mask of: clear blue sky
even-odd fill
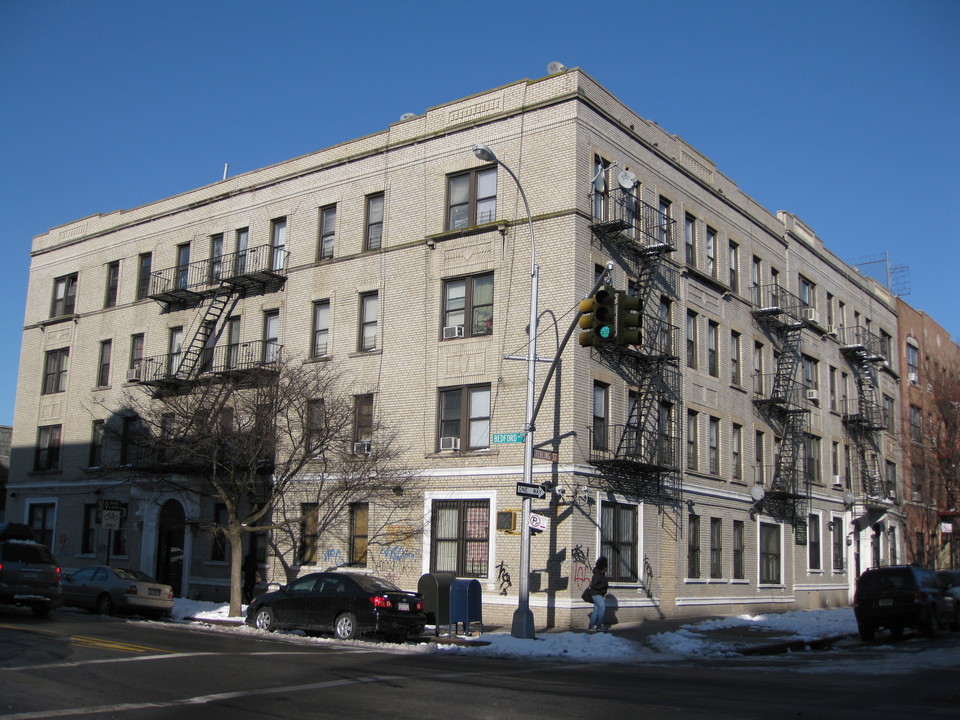
[[[402,116],[523,78],[542,77],[550,60],[582,68],[641,115],[691,143],[769,211],[790,210],[812,227],[835,253],[848,262],[888,251],[892,263],[909,265],[913,286],[907,302],[931,315],[955,337],[960,335],[960,8],[958,0],[648,1],[593,3],[580,1],[363,2],[211,0],[113,1],[0,0],[0,229],[5,257],[0,270],[0,424],[11,424],[32,236],[85,215],[137,206],[220,180],[225,162],[235,175],[385,128]]]

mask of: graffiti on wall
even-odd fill
[[[508,590],[512,585],[511,575],[503,560],[497,565],[497,579],[499,586],[499,594],[504,596],[508,594]]]
[[[592,572],[586,553],[581,545],[575,545],[571,551],[571,558],[573,562],[573,581],[578,589],[581,589],[590,583],[592,576]]]

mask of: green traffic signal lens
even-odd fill
[[[610,326],[605,325],[599,328],[599,336],[605,339],[610,338],[611,334],[611,330]]]

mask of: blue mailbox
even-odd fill
[[[454,579],[450,587],[449,620],[455,633],[459,623],[463,623],[465,635],[470,632],[470,624],[474,622],[480,623],[480,632],[483,633],[482,620],[482,603],[481,584],[477,579]]]

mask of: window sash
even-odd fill
[[[432,507],[430,572],[454,572],[458,577],[488,577],[489,555],[489,500],[434,500]]]
[[[382,237],[384,214],[384,194],[378,194],[376,195],[368,196],[366,207],[366,220],[365,239],[364,246],[366,250],[376,250],[381,248],[382,244]]]
[[[781,557],[780,540],[781,530],[780,526],[767,523],[760,523],[760,584],[781,584]]]
[[[696,515],[688,515],[688,557],[687,578],[700,578],[700,518]]]
[[[438,438],[447,437],[455,437],[461,439],[461,449],[473,450],[488,448],[490,444],[490,387],[482,386],[450,388],[440,391],[438,418]]]
[[[329,351],[328,343],[329,337],[329,321],[330,301],[320,301],[314,303],[313,324],[313,337],[311,349],[311,356],[315,358],[326,356]]]
[[[42,471],[59,470],[62,426],[57,425],[38,427],[38,437],[35,456],[35,470]]]
[[[638,580],[637,546],[638,547],[637,506],[608,502],[603,502],[601,506],[601,554],[608,558],[609,566],[609,577],[610,581],[633,582]]]
[[[723,574],[722,567],[722,518],[711,518],[711,553],[710,578],[715,579],[722,578]]]
[[[361,320],[360,325],[360,334],[359,347],[360,351],[371,351],[377,349],[378,312],[379,306],[378,292],[361,295],[360,302],[361,307],[360,316]]]
[[[97,387],[107,387],[110,383],[110,373],[112,353],[112,340],[105,340],[100,343],[100,348],[98,368],[97,383]]]
[[[319,259],[328,259],[334,257],[334,251],[336,235],[336,223],[337,207],[334,205],[321,209],[320,220],[320,236],[319,251],[318,255]]]
[[[118,260],[107,264],[107,271],[104,307],[108,308],[116,306],[118,295],[119,278],[120,264]]]
[[[69,348],[63,348],[56,350],[46,352],[45,367],[42,394],[52,394],[66,391],[66,383],[68,367],[69,353]]]

